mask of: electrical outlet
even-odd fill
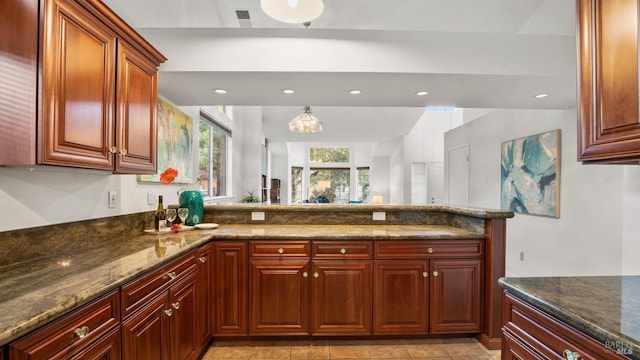
[[[523,253],[525,252],[520,252],[520,261],[524,261],[525,254]]]
[[[117,192],[112,190],[108,192],[108,208],[115,208],[117,204]]]
[[[255,211],[251,212],[251,220],[256,221],[264,221],[265,219],[265,213],[263,212],[262,212]]]
[[[156,194],[152,191],[148,191],[148,205],[155,205]]]
[[[386,219],[386,212],[373,212],[372,219],[375,221],[385,221]]]

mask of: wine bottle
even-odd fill
[[[163,197],[164,196],[160,195],[158,201],[158,205],[155,214],[155,230],[157,231],[161,231],[166,229],[166,220],[163,203]]]

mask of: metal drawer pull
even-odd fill
[[[169,272],[167,275],[168,278],[171,279],[175,279],[177,276],[176,272]]]
[[[309,277],[308,276],[308,273],[307,272],[303,272],[302,276],[305,278]]]
[[[573,352],[567,349],[563,351],[563,358],[567,360],[580,360],[580,356],[577,352]]]
[[[432,254],[433,252],[433,248],[428,248],[427,250],[429,254]]]
[[[439,275],[438,271],[434,271],[433,274],[434,277],[437,277]]]
[[[346,249],[345,248],[341,248],[340,251],[341,254],[346,254]]]
[[[172,307],[177,310],[180,308],[180,303],[178,302],[176,302],[172,304]]]
[[[170,317],[171,315],[172,317],[173,311],[172,309],[166,309],[168,310],[164,310],[164,313],[168,316]]]
[[[85,337],[89,332],[89,328],[87,326],[83,326],[79,328],[76,328],[74,331],[77,336],[81,339]]]
[[[428,277],[428,272],[424,271],[426,272],[423,272],[423,277],[426,278]]]
[[[319,273],[317,272],[315,272],[313,276],[316,278],[320,277],[319,276]]]
[[[279,248],[278,251],[279,254],[283,254],[284,253],[284,249],[283,248]]]
[[[201,263],[205,263],[207,259],[207,257],[205,256],[203,256],[199,258],[199,260]]]

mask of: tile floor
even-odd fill
[[[232,360],[251,360],[260,359],[264,360],[325,359],[354,359],[361,360],[365,359],[422,360],[500,360],[500,350],[492,351],[485,349],[475,338],[443,339],[379,340],[330,340],[324,341],[318,340],[308,341],[302,340],[284,341],[220,341],[213,343],[201,360],[234,359]]]

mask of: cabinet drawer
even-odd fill
[[[505,298],[505,324],[503,331],[537,353],[541,353],[546,358],[555,358],[562,359],[565,350],[577,353],[580,360],[587,360],[628,359],[616,353],[616,349],[608,348],[594,339],[526,304],[507,294]]]
[[[250,241],[250,257],[310,257],[310,247],[308,241]]]
[[[122,287],[121,298],[122,314],[123,318],[129,315],[147,301],[166,289],[171,285],[177,282],[190,272],[197,269],[196,258],[193,252],[177,259],[162,267],[127,284]]]
[[[312,250],[313,258],[342,259],[371,259],[373,254],[371,241],[314,241],[312,244]]]
[[[111,329],[119,323],[119,293],[115,290],[110,293],[66,315],[52,323],[10,344],[9,349],[9,358],[22,359],[58,359],[67,358],[69,354],[89,345]]]
[[[483,242],[480,240],[437,240],[432,241],[379,241],[375,242],[375,259],[418,258],[450,258],[473,257],[481,257],[483,254]]]

